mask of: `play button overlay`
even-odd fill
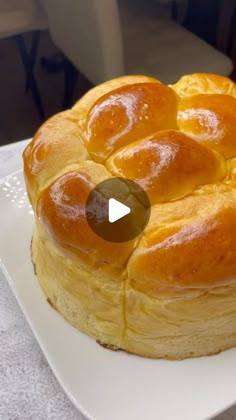
[[[131,209],[127,206],[125,205],[113,198],[111,198],[110,200],[109,198],[108,211],[108,218],[110,223],[113,223],[125,216],[131,212]]]
[[[86,205],[86,218],[89,225],[95,234],[99,236],[103,239],[112,242],[125,242],[133,239],[139,236],[145,228],[149,220],[150,214],[150,203],[146,192],[134,181],[123,178],[114,177],[103,181],[94,188],[89,195]]]

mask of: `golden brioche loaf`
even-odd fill
[[[148,76],[124,76],[102,84],[92,89],[69,110],[54,116],[42,125],[24,151],[24,172],[28,194],[35,213],[35,227],[32,244],[32,255],[39,281],[51,304],[73,325],[106,345],[149,357],[181,358],[212,354],[236,345],[236,85],[224,76],[198,73],[181,77],[177,83],[167,86]],[[90,192],[99,182],[114,176],[135,180],[146,192],[151,204],[151,216],[145,231],[134,239],[126,242],[114,243],[103,240],[90,229],[85,216],[85,205]]]

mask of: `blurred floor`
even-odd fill
[[[20,56],[15,42],[13,38],[0,40],[0,140],[0,145],[10,143],[31,137],[41,123],[39,116],[30,92],[26,95],[24,92],[25,76]],[[64,81],[63,73],[49,73],[42,69],[40,65],[40,57],[45,56],[49,57],[58,51],[49,36],[48,32],[43,32],[40,39],[40,45],[35,68],[35,76],[42,99],[46,117],[50,116],[61,110],[63,97]],[[81,79],[79,78],[74,95],[74,101],[81,96]],[[27,34],[28,40],[31,34]]]

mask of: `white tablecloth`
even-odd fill
[[[84,418],[71,403],[54,376],[31,331],[0,269],[0,420],[84,420]],[[6,146],[0,147],[0,178],[5,176],[21,168],[22,167],[21,154],[26,142],[26,141]],[[236,407],[233,407],[225,413],[214,419],[217,420],[236,420]],[[159,420],[175,420],[173,419],[156,419]],[[148,414],[145,420],[148,420]]]

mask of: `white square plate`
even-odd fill
[[[68,396],[81,412],[91,419],[102,420],[201,420],[213,417],[236,402],[236,348],[214,356],[177,361],[153,360],[131,355],[121,351],[113,352],[101,347],[92,339],[72,327],[47,303],[34,275],[30,255],[30,245],[33,223],[33,213],[29,206],[25,190],[22,172],[17,172],[0,182],[0,263],[8,281],[51,367]]]

